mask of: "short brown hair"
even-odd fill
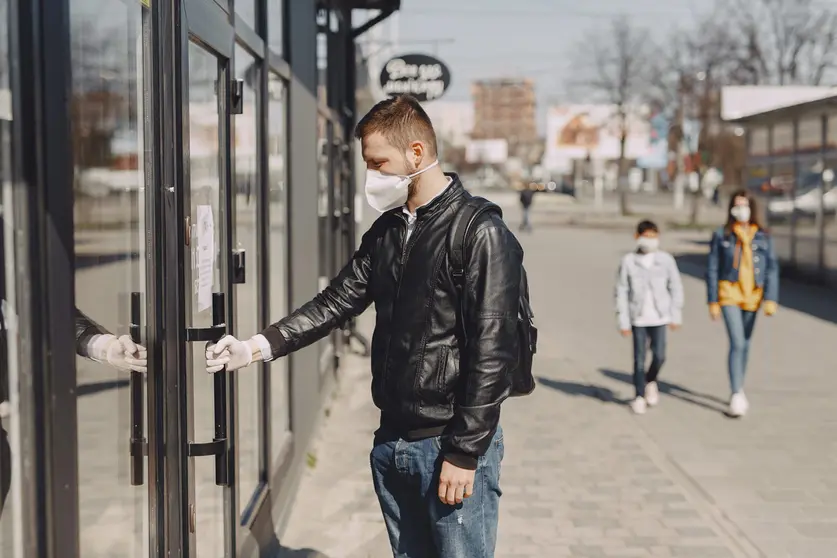
[[[406,151],[409,147],[411,142],[418,140],[425,142],[435,157],[437,153],[436,136],[430,118],[415,98],[408,95],[400,95],[378,102],[359,122],[355,131],[355,137],[360,140],[369,135],[376,132],[380,133],[394,146]]]

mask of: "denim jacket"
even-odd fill
[[[707,295],[710,304],[719,302],[719,281],[739,282],[739,269],[734,266],[734,262],[741,248],[734,233],[727,234],[723,228],[719,228],[712,236],[706,271]],[[778,302],[779,290],[779,264],[775,253],[773,241],[768,233],[758,229],[752,242],[753,260],[753,266],[756,286],[764,289],[764,300]]]
[[[684,295],[680,274],[674,257],[665,251],[655,252],[654,264],[649,268],[644,267],[638,262],[639,253],[630,253],[623,257],[618,274],[615,292],[617,321],[620,330],[630,330],[633,322],[641,315],[646,296],[653,296],[656,307],[661,315],[670,316],[673,324],[681,324]]]

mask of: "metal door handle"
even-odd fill
[[[233,273],[232,284],[244,284],[246,281],[246,251],[242,249],[238,249],[232,251],[232,259]]]
[[[131,433],[129,446],[130,450],[130,477],[132,486],[139,486],[144,484],[144,459],[146,444],[146,440],[144,436],[143,407],[143,378],[141,372],[130,371],[130,401]],[[134,343],[141,344],[141,328],[142,316],[141,293],[132,291],[130,299],[130,312],[131,316],[130,331],[130,337]]]
[[[216,486],[230,486],[228,438],[227,403],[227,384],[226,369],[214,374],[214,415],[215,435],[211,442],[199,443],[189,442],[188,449],[188,455],[192,457],[214,455],[216,463]],[[220,340],[226,333],[225,314],[225,293],[213,293],[212,309],[213,313],[213,326],[207,329],[191,328],[187,331],[187,341],[204,341],[211,342]]]

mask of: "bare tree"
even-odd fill
[[[674,50],[680,55],[677,61],[677,79],[679,126],[675,127],[675,139],[679,144],[685,140],[683,122],[687,117],[698,122],[697,153],[688,152],[697,172],[699,186],[702,181],[704,168],[716,166],[717,147],[723,145],[728,147],[730,142],[721,140],[721,136],[727,135],[721,123],[720,114],[720,91],[723,86],[735,82],[735,72],[737,68],[736,55],[739,50],[738,38],[727,24],[723,12],[716,11],[699,20],[690,31],[680,33],[676,39],[680,46]],[[703,197],[700,187],[693,192],[690,219],[691,224],[696,224],[699,218],[699,211]]]
[[[628,203],[626,145],[629,132],[629,115],[632,107],[643,102],[648,91],[648,69],[651,63],[652,47],[647,30],[634,25],[630,19],[623,16],[614,19],[608,30],[597,29],[589,34],[578,46],[578,55],[575,64],[576,73],[581,77],[572,83],[597,99],[614,105],[620,138],[620,151],[618,163],[618,187],[620,195],[620,210],[623,215],[629,214]]]
[[[799,85],[820,85],[835,77],[832,72],[837,68],[837,11],[813,0],[725,0],[721,5],[729,10],[730,31],[740,37],[736,56],[735,81],[750,84]]]

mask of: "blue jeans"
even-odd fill
[[[733,394],[740,392],[743,388],[749,352],[750,342],[754,329],[757,313],[743,310],[736,306],[723,306],[722,311],[730,343],[728,364],[731,390]]]
[[[442,459],[440,451],[442,439],[437,437],[411,442],[400,439],[381,441],[377,436],[370,458],[374,486],[383,514],[395,558],[494,558],[501,491],[499,485],[500,467],[504,451],[502,431],[499,427],[486,454],[479,458],[475,476],[473,495],[457,505],[452,506],[442,503],[437,496]]]
[[[521,230],[531,230],[530,215],[530,207],[522,207],[522,216],[523,218],[521,226]]]
[[[666,325],[653,327],[633,327],[632,331],[634,354],[634,382],[637,397],[644,397],[646,382],[655,382],[666,358]],[[649,343],[652,354],[652,362],[646,374],[646,353]]]

